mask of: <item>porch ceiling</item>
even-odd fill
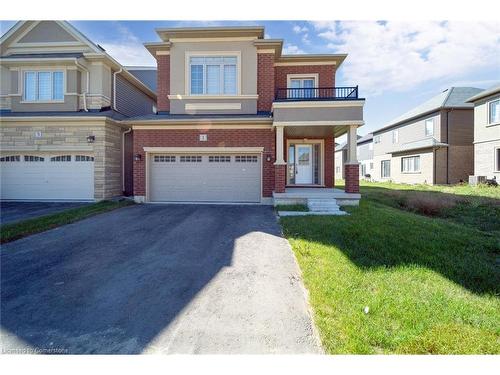
[[[335,137],[339,137],[347,132],[348,126],[341,125],[329,126],[311,126],[305,125],[303,126],[285,126],[284,128],[285,136],[288,138],[309,138],[324,137],[334,135]]]

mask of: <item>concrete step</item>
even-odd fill
[[[311,212],[335,212],[340,211],[339,207],[335,199],[331,198],[330,199],[318,198],[308,198],[307,203],[308,207]]]

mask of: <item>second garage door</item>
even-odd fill
[[[149,200],[155,202],[261,202],[261,158],[259,154],[209,154],[152,154],[150,157]]]

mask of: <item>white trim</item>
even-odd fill
[[[287,88],[292,88],[291,85],[291,80],[294,79],[308,79],[313,78],[314,80],[314,86],[312,87],[316,87],[319,83],[319,74],[317,73],[300,73],[296,74],[287,74]]]
[[[333,100],[331,101],[302,101],[280,102],[273,102],[272,108],[313,108],[346,107],[363,107],[365,100]]]
[[[259,98],[259,95],[188,95],[174,94],[167,96],[169,100],[204,100],[215,99],[234,100],[257,99]]]
[[[220,103],[214,102],[216,103],[186,103],[185,106],[185,110],[187,111],[200,110],[241,110],[241,103]]]
[[[199,129],[203,130],[216,129],[267,129],[271,130],[273,129],[272,125],[262,124],[250,124],[246,125],[236,124],[214,124],[208,123],[206,124],[182,125],[168,125],[170,124],[162,125],[133,125],[132,128],[134,130],[178,130]]]
[[[264,147],[143,147],[143,150],[147,153],[260,153],[264,151]]]
[[[162,56],[163,54],[163,56],[170,55],[170,51],[166,51],[158,50],[160,51],[156,51],[156,55],[158,56]]]
[[[275,54],[275,49],[257,49],[257,54]]]
[[[169,37],[168,42],[175,43],[182,43],[205,42],[211,42],[232,41],[253,41],[259,39],[256,37],[215,37],[203,38],[199,37],[201,38],[170,38]]]
[[[55,103],[64,103],[67,89],[67,72],[65,68],[54,68],[46,69],[48,68],[28,69],[25,68],[20,70],[21,79],[20,86],[18,85],[18,92],[21,87],[20,93],[23,99],[19,102],[23,104],[30,103],[34,104]],[[63,77],[62,83],[63,95],[63,99],[55,99],[41,100],[37,99],[33,100],[27,100],[25,96],[25,77],[26,73],[36,73],[36,96],[38,99],[39,89],[39,79],[38,77],[39,73],[50,73],[50,95],[52,99],[53,93],[53,74],[57,72],[62,73]]]
[[[280,62],[274,63],[274,66],[304,66],[323,65],[336,65],[338,64],[334,61],[330,61],[332,62]]]
[[[358,120],[351,121],[291,121],[273,122],[273,127],[280,126],[353,126],[351,125],[358,126],[362,126],[364,123],[364,121]]]
[[[241,95],[242,78],[241,63],[241,51],[185,51],[185,90],[184,92],[185,96],[191,96],[190,83],[190,57],[195,56],[201,57],[204,56],[236,56],[237,61],[236,66],[236,95]],[[206,78],[204,73],[204,79]],[[222,97],[225,94],[221,94]],[[223,79],[223,77],[220,78]],[[205,88],[205,82],[204,85]]]

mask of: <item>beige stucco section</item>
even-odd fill
[[[495,164],[495,150],[500,147],[500,124],[488,124],[488,106],[490,102],[500,98],[500,92],[475,102],[474,112],[474,156],[475,160],[474,165],[474,175],[479,176],[485,176],[488,178],[496,177],[500,181],[500,172]]]
[[[63,152],[80,152],[94,155],[94,196],[96,200],[106,199],[122,195],[122,166],[121,135],[124,129],[117,125],[109,123],[104,119],[72,123],[66,123],[62,121],[51,122],[50,120],[28,121],[24,120],[0,122],[0,153],[5,154],[20,154],[24,152],[52,154],[59,154]],[[90,144],[86,142],[89,135],[95,135],[95,142]],[[41,132],[41,138],[35,138],[35,132]]]
[[[239,71],[238,77],[239,95],[257,95],[257,50],[252,41],[222,41],[214,42],[210,41],[202,42],[187,42],[177,41],[172,43],[170,50],[170,95],[189,96],[189,77],[187,77],[188,69],[188,56],[192,53],[199,54],[216,55],[218,54],[228,56],[232,54],[239,57]],[[256,113],[257,98],[249,98],[238,100],[237,98],[229,100],[230,103],[241,103],[241,110],[231,110],[230,113]],[[187,113],[185,106],[186,103],[191,103],[192,99],[187,100],[171,98],[171,113],[182,114]],[[208,99],[200,98],[195,100],[198,103],[228,103],[228,100],[224,98],[217,99]],[[200,110],[196,113],[216,113],[218,112]]]

